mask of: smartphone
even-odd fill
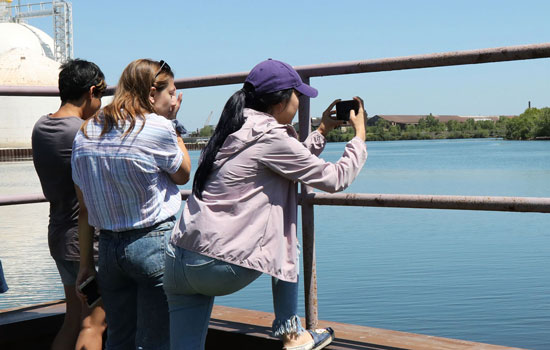
[[[336,118],[337,120],[341,120],[348,121],[350,116],[350,111],[353,109],[357,115],[359,109],[359,105],[358,101],[354,100],[344,100],[346,101],[341,101],[336,103]]]
[[[89,308],[94,307],[101,299],[101,294],[100,296],[98,285],[95,276],[91,276],[79,286],[79,290],[87,297],[87,304]]]

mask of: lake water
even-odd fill
[[[453,338],[534,349],[550,349],[550,214],[384,208],[361,208],[317,206],[315,212],[319,310],[319,319]],[[347,192],[460,195],[550,197],[550,142],[522,142],[482,139],[379,142],[368,142],[369,156],[364,169]],[[0,207],[0,255],[10,290],[0,296],[0,309],[63,298],[63,291],[54,264],[49,255],[46,241],[47,203]],[[0,163],[0,194],[37,193],[40,187],[31,162]],[[263,276],[242,291],[216,300],[218,304],[272,312],[270,278]],[[336,161],[343,152],[344,143],[328,144],[322,155],[326,160]],[[200,153],[190,152],[195,165]]]

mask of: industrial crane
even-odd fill
[[[211,111],[206,120],[204,124],[204,127],[208,126],[212,116],[213,112],[214,111]]]

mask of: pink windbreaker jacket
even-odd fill
[[[240,130],[228,136],[218,153],[211,173],[202,194],[202,201],[194,195],[190,196],[172,235],[172,243],[185,249],[233,264],[263,272],[285,281],[293,282],[297,281],[297,182],[303,183],[327,192],[341,191],[351,184],[365,163],[367,156],[366,143],[356,137],[347,143],[343,156],[335,163],[330,163],[318,158],[326,143],[325,137],[314,131],[302,145],[297,139],[297,135],[292,126],[279,124],[271,115],[250,109],[244,109],[246,121]]]

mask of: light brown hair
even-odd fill
[[[124,132],[123,136],[130,134],[133,130],[135,126],[137,118],[141,118],[143,122],[140,131],[145,126],[145,114],[154,113],[155,109],[149,98],[151,87],[155,87],[158,91],[163,91],[174,77],[173,73],[169,68],[161,70],[161,66],[159,62],[148,59],[139,59],[130,63],[124,70],[115,91],[114,98],[111,103],[104,107],[102,113],[97,113],[93,119],[98,123],[103,124],[103,128],[101,132],[100,137],[114,128],[124,128],[127,122],[129,122],[129,128]],[[86,130],[87,120],[82,127],[83,133],[87,137]]]

